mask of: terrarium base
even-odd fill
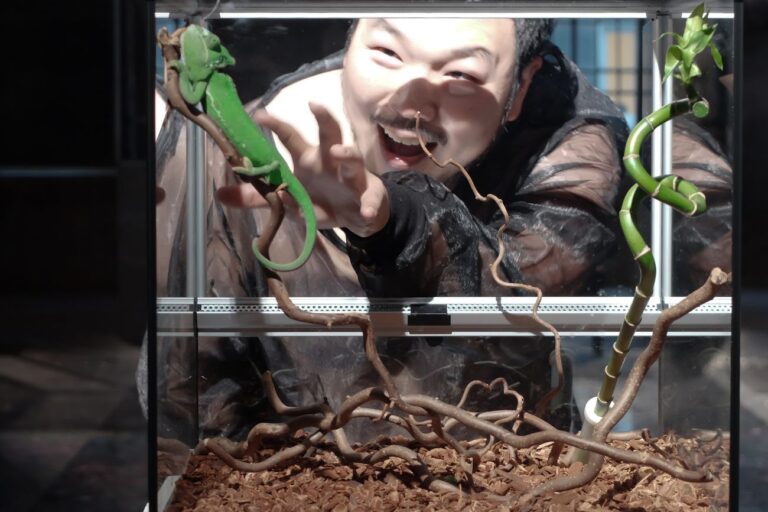
[[[454,450],[446,448],[417,449],[435,477],[451,482],[467,494],[434,492],[424,489],[404,461],[394,458],[374,464],[342,464],[336,455],[320,446],[314,454],[277,469],[253,473],[246,473],[231,469],[213,454],[191,456],[185,475],[177,483],[173,501],[167,510],[171,512],[194,511],[317,511],[464,510],[521,510],[516,501],[525,489],[561,474],[580,470],[581,466],[548,466],[549,447],[545,445],[529,450],[514,450],[503,444],[498,444],[485,454],[471,477],[463,470]],[[693,468],[705,464],[716,478],[709,483],[688,483],[652,469],[607,459],[599,476],[588,486],[535,499],[528,510],[557,511],[634,510],[668,510],[697,511],[726,510],[728,505],[728,440],[709,441],[666,435],[655,441],[656,449],[641,439],[611,442],[616,446],[637,451],[661,451],[673,458],[678,457]],[[504,495],[510,500],[505,503],[489,494]],[[269,456],[274,450],[264,449],[259,457]]]

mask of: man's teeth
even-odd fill
[[[383,132],[384,130],[385,135],[394,141],[399,144],[410,146],[415,146],[419,145],[418,138],[413,138],[405,139],[396,135],[388,130],[388,129],[382,126]],[[428,140],[424,140],[425,144],[430,142]]]

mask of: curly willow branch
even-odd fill
[[[499,275],[499,266],[505,255],[506,247],[504,240],[504,233],[507,229],[510,219],[509,214],[502,200],[497,196],[493,194],[482,195],[477,189],[474,181],[464,166],[452,158],[440,163],[428,149],[421,134],[420,125],[421,113],[417,111],[415,119],[417,137],[422,150],[430,159],[434,163],[442,168],[452,166],[459,170],[467,181],[476,200],[483,202],[491,201],[495,203],[504,217],[504,221],[499,228],[496,236],[498,247],[498,255],[490,267],[492,277],[496,283],[505,288],[524,290],[529,293],[535,294],[536,298],[531,311],[531,317],[541,326],[553,335],[555,342],[555,362],[558,380],[558,384],[539,400],[534,409],[537,415],[543,415],[548,403],[564,388],[564,376],[561,351],[561,341],[559,331],[552,325],[544,320],[539,316],[538,311],[543,294],[540,288],[522,283],[513,283],[502,279]]]

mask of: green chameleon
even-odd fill
[[[306,237],[301,253],[294,261],[286,263],[273,262],[259,252],[256,239],[252,244],[255,258],[264,266],[272,270],[283,271],[295,270],[305,263],[312,251],[316,238],[317,225],[312,202],[309,195],[274,146],[265,137],[246,112],[239,98],[233,81],[230,76],[218,71],[227,66],[234,65],[235,61],[216,35],[199,25],[189,25],[181,36],[181,51],[182,61],[173,61],[169,65],[178,71],[180,92],[187,103],[195,105],[201,102],[205,111],[219,127],[242,156],[245,163],[244,167],[232,168],[236,173],[251,177],[264,177],[272,185],[285,188],[301,209],[306,225]]]

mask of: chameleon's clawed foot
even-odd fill
[[[177,59],[178,60],[172,60],[167,62],[167,67],[176,71],[180,74],[183,70],[183,65],[182,61]]]
[[[185,31],[187,27],[182,27],[176,30],[171,34],[168,33],[167,27],[163,27],[159,30],[157,38],[158,42],[162,45],[168,45],[177,47],[181,47],[180,37],[181,39],[181,34]]]
[[[161,27],[161,28],[158,33],[157,38],[158,42],[162,45],[168,45],[172,44],[171,41],[171,37],[167,29],[167,27]]]
[[[233,171],[246,176],[253,177],[258,177],[266,175],[275,170],[279,167],[279,162],[276,161],[262,166],[254,167],[250,159],[243,157],[244,167],[233,167]]]

